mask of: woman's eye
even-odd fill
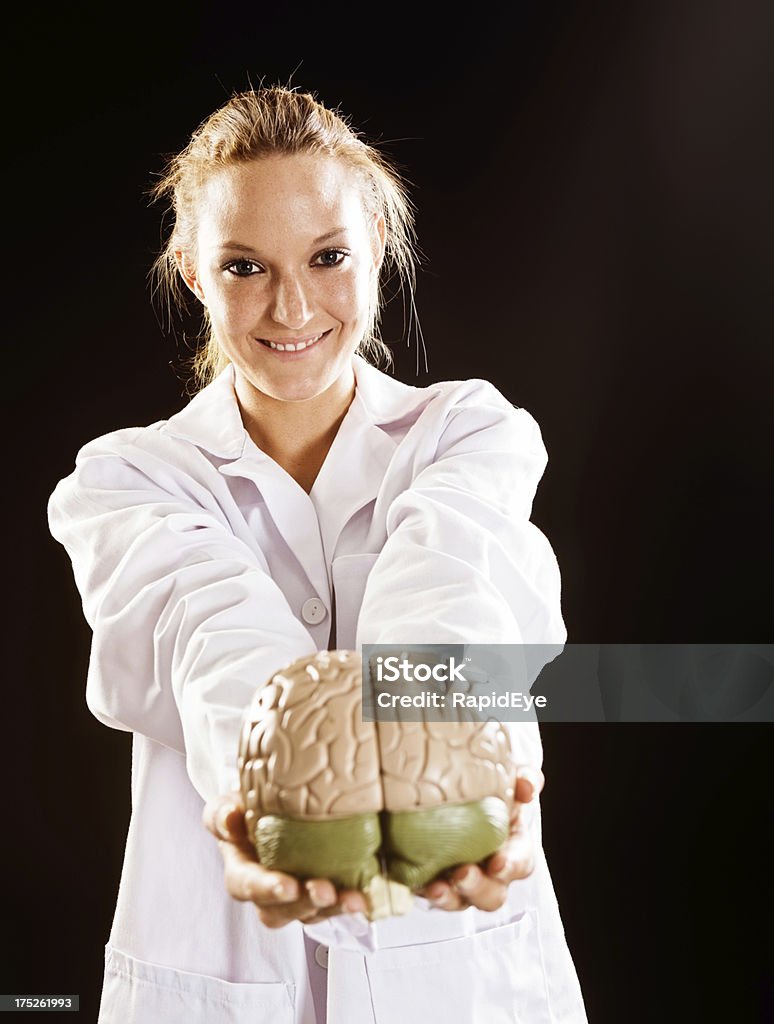
[[[253,268],[257,270],[258,266],[254,261],[247,259],[240,259],[229,263],[225,269],[235,276],[242,277],[253,276]]]
[[[349,254],[347,251],[339,249],[331,249],[319,254],[316,260],[321,261],[318,265],[329,267],[338,266]]]

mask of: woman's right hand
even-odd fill
[[[296,919],[304,923],[315,923],[336,914],[366,912],[366,901],[363,893],[357,890],[338,890],[329,879],[313,879],[302,882],[293,876],[263,867],[258,860],[256,852],[248,837],[244,817],[244,807],[240,793],[236,791],[218,797],[206,804],[202,819],[205,826],[217,838],[224,861],[224,878],[227,891],[234,898],[241,901],[251,901],[256,905],[261,922],[268,928],[280,928]]]

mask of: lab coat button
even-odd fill
[[[311,598],[304,602],[301,610],[302,616],[305,622],[312,625],[316,625],[324,620],[327,614],[327,610],[322,602],[319,598]]]
[[[315,960],[320,967],[327,969],[328,967],[328,958],[329,952],[328,947],[322,945],[318,945],[315,950],[314,954]]]

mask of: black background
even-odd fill
[[[416,377],[416,338],[407,347],[399,298],[387,309],[383,335],[395,348],[398,377],[409,382],[486,377],[539,421],[551,459],[533,510],[562,567],[564,614],[572,642],[764,642],[771,639],[771,408],[774,245],[774,7],[768,2],[653,0],[647,3],[516,3],[491,9],[370,7],[246,5],[18,6],[6,30],[3,102],[5,393],[9,493],[6,675],[2,992],[80,992],[83,1020],[94,1020],[129,811],[129,736],[103,728],[89,714],[83,697],[90,640],[66,555],[46,531],[45,500],[84,442],[108,430],[167,417],[186,401],[179,367],[194,318],[165,335],[151,305],[146,276],[160,243],[161,211],[144,197],[163,161],[232,90],[277,80],[314,91],[402,165],[412,185],[424,262],[416,294],[430,372]],[[765,822],[771,818],[768,725],[545,725],[544,843],[591,1022],[762,1021],[774,1008],[765,926],[770,913]]]

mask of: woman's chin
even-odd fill
[[[250,388],[267,398],[277,401],[291,403],[300,403],[313,400],[323,393],[327,388],[328,382],[317,379],[281,381],[256,375],[245,376],[246,381]]]
[[[296,403],[311,401],[329,392],[328,398],[332,397],[334,391],[349,391],[354,378],[350,355],[348,359],[339,361],[318,369],[314,372],[302,373],[298,364],[292,368],[292,372],[269,373],[259,372],[250,367],[236,368],[237,377],[242,379],[242,383],[237,388],[238,392],[244,388],[245,392],[252,390],[277,401]],[[285,366],[282,370],[286,371],[290,368]]]

